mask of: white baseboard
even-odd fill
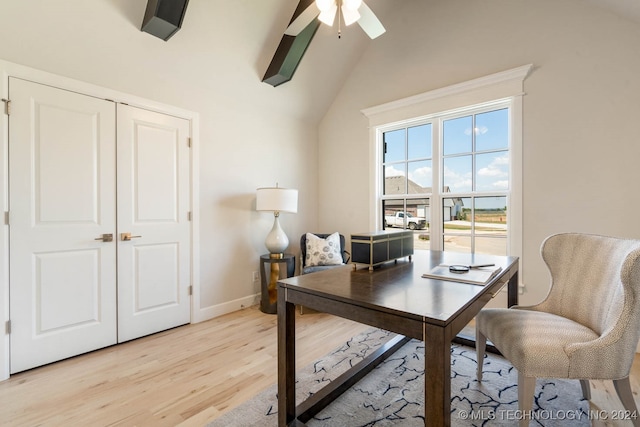
[[[260,301],[261,294],[259,293],[231,301],[193,311],[192,322],[190,323],[197,323],[215,318],[216,317],[258,304]]]

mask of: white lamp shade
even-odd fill
[[[257,188],[256,209],[258,211],[267,211],[278,212],[297,213],[298,190],[275,187],[271,187],[267,188]]]

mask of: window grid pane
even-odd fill
[[[462,156],[445,157],[443,161],[443,193],[453,192],[456,193],[467,193],[472,191],[473,177],[472,171],[473,169],[473,157],[470,155],[466,155]]]
[[[414,161],[408,163],[408,174],[409,178],[407,192],[409,194],[424,194],[431,193],[432,183],[432,165],[431,160],[426,160],[422,161]]]
[[[476,116],[475,135],[476,133],[476,151],[508,149],[509,144],[508,113],[508,109],[504,109],[496,110],[478,114]]]
[[[406,194],[407,190],[407,181],[405,176],[403,172],[398,173],[395,169],[390,171],[385,167],[384,187],[383,194],[386,195],[401,195]],[[389,176],[386,174],[390,172]]]
[[[499,152],[484,153],[475,155],[475,175],[474,179],[475,185],[475,191],[479,192],[486,191],[507,191],[509,188],[509,151],[497,151]]]
[[[383,134],[383,158],[384,163],[402,161],[406,158],[405,149],[405,129],[397,129],[399,130],[388,131]]]
[[[432,124],[427,124],[411,127],[407,129],[407,160],[418,159],[430,159],[432,156]]]
[[[444,156],[463,153],[468,153],[472,151],[473,133],[472,135],[473,120],[472,116],[468,116],[443,121],[443,152]]]

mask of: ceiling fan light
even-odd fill
[[[325,24],[329,26],[332,26],[335,19],[336,14],[337,10],[337,6],[334,2],[329,8],[329,9],[321,11],[321,12],[318,17],[319,20]]]
[[[346,7],[346,4],[343,4],[341,8],[344,20],[345,25],[348,26],[356,22],[360,19],[361,15],[360,14],[357,10],[350,9]]]
[[[342,7],[344,11],[345,6],[347,9],[357,11],[360,7],[362,3],[362,0],[343,0],[343,5]]]
[[[328,10],[332,7],[330,6],[335,6],[335,0],[314,0],[316,1],[316,5],[320,11],[324,12]]]

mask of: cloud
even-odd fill
[[[485,126],[478,126],[480,127],[475,127],[473,130],[476,135],[480,134],[484,134],[488,132],[490,130]],[[471,128],[467,128],[464,130],[464,134],[467,135],[471,135],[472,131]]]
[[[393,166],[386,166],[385,169],[385,175],[386,177],[397,176],[405,176],[404,171],[399,170],[397,169]]]
[[[482,168],[478,171],[478,176],[489,177],[499,177],[504,176],[504,177],[508,176],[508,172],[504,170],[494,167],[488,166],[490,167]]]
[[[508,165],[509,163],[509,158],[508,154],[505,153],[504,155],[494,158],[493,162],[491,163],[494,165]]]
[[[423,187],[431,187],[432,177],[432,167],[424,167],[418,168],[411,172],[409,172],[409,179]]]
[[[459,191],[470,191],[472,184],[471,171],[464,174],[459,174],[449,168],[445,166],[444,171],[444,177],[445,185],[449,187],[452,192]]]
[[[495,157],[487,167],[482,168],[478,170],[478,175],[484,177],[508,177],[509,155],[505,154],[499,157]]]

